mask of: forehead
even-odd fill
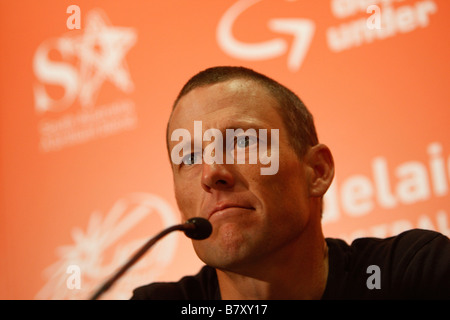
[[[189,130],[193,125],[193,121],[203,121],[204,129],[211,128],[216,128],[221,129],[228,126],[232,126],[235,123],[246,123],[250,126],[281,129],[283,124],[277,110],[278,104],[277,100],[272,96],[266,88],[254,80],[242,79],[234,79],[219,83],[196,88],[180,99],[172,115],[169,125],[169,132],[178,128],[185,128]]]

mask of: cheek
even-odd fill
[[[186,220],[193,217],[195,214],[194,205],[195,201],[194,197],[195,193],[193,191],[192,193],[192,188],[188,188],[183,186],[176,182],[175,187],[175,196],[178,207],[183,219]]]
[[[265,186],[261,191],[260,197],[267,206],[271,206],[268,209],[279,211],[285,211],[279,214],[288,215],[298,211],[303,210],[308,198],[306,178],[302,166],[296,161],[285,161],[284,163],[280,161],[280,168],[276,175],[270,176],[260,176],[259,182],[261,186]]]

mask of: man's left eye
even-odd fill
[[[241,148],[245,148],[255,143],[256,143],[257,139],[256,137],[248,136],[244,136],[240,137],[237,137],[237,139],[236,143],[237,147]]]

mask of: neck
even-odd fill
[[[267,257],[263,261],[259,260],[238,270],[225,270],[217,269],[218,279],[223,300],[273,300],[282,299],[286,300],[303,299],[320,299],[325,289],[328,275],[328,249],[324,238],[321,232],[313,238],[307,233],[302,235],[295,241]]]

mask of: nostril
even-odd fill
[[[209,192],[211,191],[210,189],[224,189],[232,188],[235,182],[233,174],[230,167],[224,165],[218,164],[206,165],[208,164],[203,164],[201,182],[205,190]]]

